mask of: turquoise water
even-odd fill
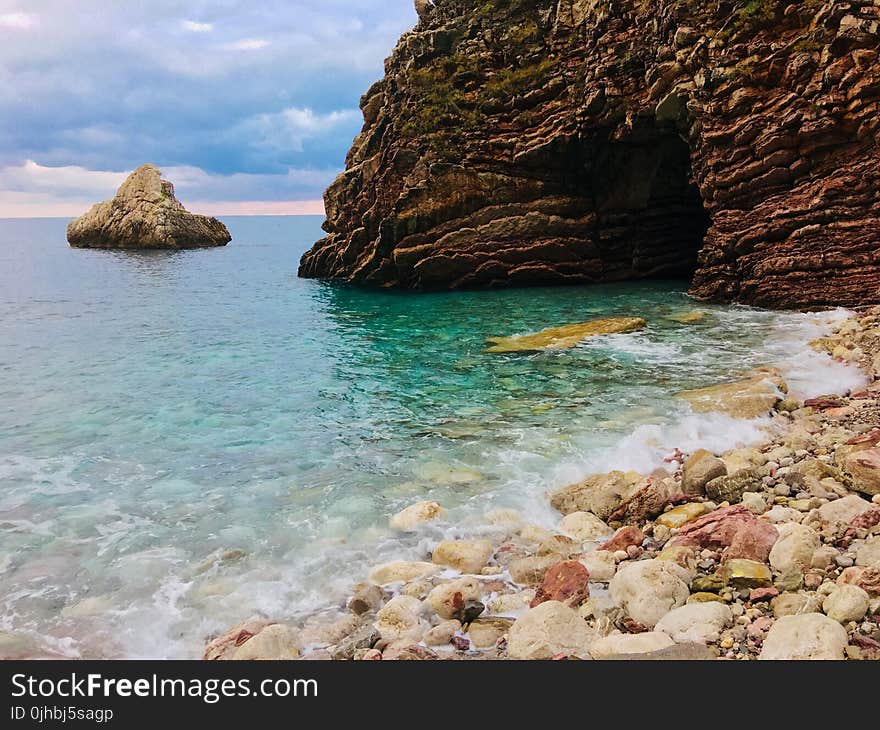
[[[822,332],[824,317],[695,304],[682,291],[687,282],[663,281],[610,286],[429,294],[369,292],[295,278],[297,258],[320,234],[318,218],[228,218],[234,242],[227,248],[175,253],[141,253],[70,250],[64,240],[64,220],[0,221],[0,656],[197,657],[206,635],[256,613],[288,619],[343,600],[348,586],[376,561],[423,556],[440,534],[473,534],[487,529],[483,513],[495,507],[515,507],[536,523],[552,523],[544,493],[593,470],[617,467],[652,469],[676,446],[708,445],[723,448],[758,437],[757,425],[692,414],[671,395],[679,390],[719,382],[748,367],[771,364],[782,366],[795,392],[808,395],[852,386],[857,376],[806,349],[806,340]],[[484,339],[615,314],[648,318],[647,332],[594,339],[572,350],[523,355],[484,355]],[[386,527],[389,515],[420,499],[436,499],[448,509],[448,520],[411,536],[397,536]],[[669,318],[698,309],[706,317],[686,325]]]

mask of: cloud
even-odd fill
[[[23,29],[28,29],[37,25],[38,19],[36,15],[22,12],[12,12],[14,13],[0,14],[0,28]]]
[[[336,170],[290,169],[282,174],[245,174],[217,175],[193,166],[167,166],[162,168],[163,176],[174,183],[176,195],[191,211],[217,215],[262,214],[320,214],[323,210],[320,193],[335,176]],[[130,171],[105,171],[88,169],[80,166],[45,166],[28,159],[22,164],[0,168],[0,217],[72,217],[80,215],[95,203],[111,198]]]
[[[322,114],[308,108],[291,107],[276,113],[257,115],[242,122],[236,133],[251,139],[252,144],[258,147],[279,150],[301,151],[308,140],[321,136],[336,134],[338,130],[360,124],[361,114],[359,110],[351,109]]]
[[[261,38],[248,38],[226,44],[223,47],[228,50],[239,51],[259,50],[265,48],[269,45],[269,41]]]
[[[209,33],[213,31],[214,27],[212,23],[202,23],[189,20],[184,20],[181,24],[184,30],[193,33]]]
[[[88,187],[78,193],[74,185],[59,190],[60,173],[28,174],[29,187],[6,187],[22,179],[27,159],[46,169],[73,169],[117,175],[149,160],[163,167],[201,170],[206,176],[188,198],[197,201],[263,201],[318,200],[324,187],[344,164],[345,154],[362,123],[357,100],[383,72],[383,64],[401,33],[412,27],[416,19],[412,0],[227,0],[184,4],[178,0],[152,0],[148,3],[117,3],[99,0],[0,0],[0,117],[0,203],[42,200],[52,206],[65,197],[80,206],[108,196],[90,186],[101,177],[82,177]],[[52,177],[46,188],[35,184]]]

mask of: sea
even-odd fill
[[[591,286],[429,293],[371,290],[296,277],[298,258],[321,234],[318,217],[234,217],[224,219],[235,240],[225,248],[172,252],[72,250],[65,241],[65,219],[0,220],[0,657],[196,658],[211,635],[253,615],[294,622],[342,607],[350,589],[373,565],[392,559],[425,559],[438,539],[489,534],[493,510],[515,509],[527,523],[550,527],[557,523],[546,494],[595,472],[618,468],[651,472],[673,453],[702,447],[719,451],[760,441],[768,419],[737,420],[718,414],[694,414],[676,392],[723,382],[757,366],[777,366],[798,398],[848,390],[863,383],[861,374],[813,351],[808,344],[847,312],[793,313],[697,302],[688,297],[686,280],[658,280]],[[486,339],[610,316],[638,316],[649,323],[642,332],[593,338],[572,349],[508,354],[486,354]],[[390,529],[389,516],[421,499],[440,502],[443,518],[411,534]]]

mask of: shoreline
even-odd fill
[[[732,384],[691,392],[731,414],[745,408],[773,411],[766,443],[722,452],[675,453],[665,468],[646,474],[615,472],[593,475],[550,496],[560,516],[555,531],[531,525],[508,509],[490,515],[499,540],[442,540],[424,561],[397,561],[373,568],[366,581],[353,586],[346,615],[328,623],[321,613],[300,627],[258,619],[244,621],[207,643],[205,659],[416,659],[795,658],[880,659],[880,343],[880,308],[874,307],[838,324],[835,332],[810,344],[834,358],[856,364],[867,374],[869,385],[859,393],[794,401],[776,374],[766,370]],[[421,501],[392,517],[392,527],[408,533],[443,514],[440,504]],[[781,388],[783,395],[765,386],[770,381]]]

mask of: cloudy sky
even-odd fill
[[[127,173],[143,162],[155,162],[175,184],[178,196],[190,209],[211,214],[321,212],[320,193],[342,167],[346,151],[361,125],[358,98],[382,73],[382,63],[401,33],[416,23],[412,0],[0,0],[0,217],[77,216],[95,202],[110,197]]]

